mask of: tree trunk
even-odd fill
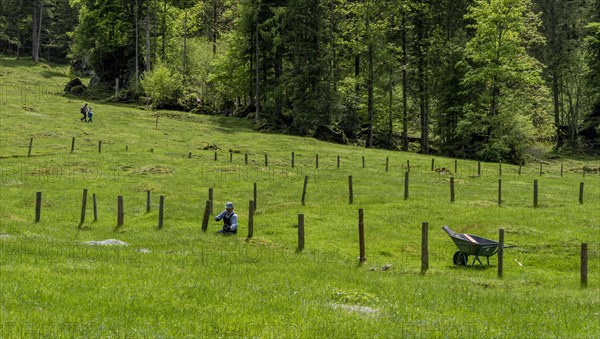
[[[146,51],[145,56],[146,56],[145,69],[146,71],[150,71],[151,67],[151,43],[150,36],[151,38],[150,31],[150,4],[148,3],[146,10],[145,26],[146,34],[146,38],[145,47]]]
[[[152,64],[156,64],[157,48],[157,0],[153,0],[153,16],[152,27],[153,35],[152,54]]]
[[[32,23],[32,56],[35,63],[39,62],[39,57],[41,46],[41,36],[43,13],[43,2],[40,0],[34,0],[33,6]]]
[[[162,60],[165,61],[166,49],[166,25],[167,5],[167,0],[164,0],[163,7],[162,28],[161,36],[162,36],[161,57]]]
[[[357,98],[359,95],[360,87],[359,83],[360,67],[360,55],[356,53],[354,62],[355,74],[355,91]]]
[[[407,48],[406,25],[406,13],[403,14],[402,29],[402,51],[403,55],[402,76],[402,88],[403,110],[403,131],[402,133],[403,143],[402,147],[403,151],[408,151],[408,126],[407,87],[407,69],[408,65],[407,54]]]
[[[254,36],[255,32],[254,31],[254,26],[255,25],[251,26],[249,40],[248,42],[250,47],[249,60],[250,65],[249,68],[249,76],[248,81],[249,79],[248,94],[248,101],[252,103],[254,96],[255,85],[254,62],[255,54],[254,47],[255,49]]]
[[[187,10],[185,10],[184,17],[184,25],[183,46],[183,79],[184,89],[186,84],[188,72],[187,71]]]
[[[135,86],[136,92],[139,91],[139,20],[138,16],[139,8],[139,4],[138,0],[136,0],[135,7]]]
[[[552,88],[553,96],[554,112],[555,134],[555,142],[557,147],[561,145],[562,141],[560,125],[559,95],[558,76],[556,69],[552,76]]]
[[[281,86],[282,88],[281,78],[283,71],[283,57],[282,52],[280,47],[277,47],[275,54],[275,85],[277,86],[277,90],[275,92],[275,97],[274,118],[279,119],[282,115],[282,95]]]
[[[212,38],[212,49],[213,55],[216,55],[217,49],[217,43],[218,23],[218,2],[217,0],[213,0],[213,17]]]
[[[255,84],[256,88],[255,93],[255,121],[258,121],[260,113],[260,84],[259,61],[259,33],[258,12],[257,14],[257,18],[255,36]]]
[[[32,23],[32,57],[35,63],[36,61],[37,63],[37,52],[36,47],[37,41],[38,27],[37,29],[38,21],[37,22],[38,14],[38,3],[37,5],[38,0],[34,0],[33,4]]]
[[[36,62],[39,61],[39,56],[41,48],[41,33],[42,29],[43,13],[43,1],[40,0],[39,3],[40,8],[39,9],[39,13],[38,30],[36,46]]]
[[[424,23],[422,18],[418,18],[417,21],[418,43],[418,83],[420,107],[421,125],[421,151],[424,155],[429,153],[429,122],[427,102],[426,64],[424,47],[425,31]],[[425,15],[421,13],[420,16]]]
[[[373,147],[373,126],[374,104],[373,92],[374,88],[373,55],[373,49],[372,42],[369,42],[368,49],[367,68],[368,66],[368,79],[367,83],[368,91],[368,147]]]
[[[393,145],[393,84],[394,86],[393,78],[394,72],[393,74],[393,69],[390,69],[389,93],[389,116],[388,137],[388,143],[390,146]]]
[[[330,67],[330,85],[332,88],[332,93],[337,93],[337,81],[336,77],[337,61],[337,56],[336,52],[337,52],[334,33],[335,31],[335,23],[333,17],[334,9],[335,5],[334,4],[334,0],[330,0],[330,14],[332,15],[332,19],[330,19],[329,36],[331,53],[332,55]]]

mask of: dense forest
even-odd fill
[[[308,136],[339,142],[493,161],[520,162],[526,160],[533,144],[544,144],[560,150],[600,153],[600,0],[186,0],[0,0],[0,52],[21,57],[71,62],[74,76],[93,76],[85,93],[104,93],[116,101],[135,101],[157,108],[181,109],[199,113],[247,116],[261,129]]]

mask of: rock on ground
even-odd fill
[[[87,245],[98,246],[128,246],[128,243],[115,239],[106,239],[108,240],[98,241],[90,241],[86,242]]]

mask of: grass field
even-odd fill
[[[131,106],[94,102],[94,123],[79,122],[82,100],[61,96],[68,68],[0,57],[0,337],[337,337],[597,337],[600,327],[600,158],[555,159],[520,167],[504,164],[481,163],[480,175],[475,161],[456,160],[434,156],[434,168],[451,170],[451,175],[431,170],[431,156],[330,144],[311,139],[254,132],[246,120],[137,109]],[[445,224],[457,231],[497,239],[500,227],[505,230],[506,244],[518,246],[505,250],[503,279],[497,278],[497,256],[490,257],[490,266],[468,268],[452,265],[455,245],[441,228]],[[201,232],[202,216],[209,188],[214,188],[214,212],[219,213],[226,201],[234,201],[240,221],[239,235],[225,238],[214,233],[222,226],[211,218],[208,233]],[[366,263],[358,265],[358,208],[365,210]],[[421,276],[421,223],[429,223],[429,270]],[[580,245],[589,243],[589,287],[580,288]],[[256,182],[258,195],[253,239],[246,240],[249,205]],[[306,250],[297,253],[297,214],[305,214]],[[86,241],[119,239],[130,246],[89,246]],[[117,228],[117,196],[124,196],[124,226]],[[86,221],[80,226],[82,189],[89,190]],[[158,230],[158,200],[165,196],[164,227]],[[404,175],[407,159],[410,163],[409,199],[404,200]],[[36,192],[42,192],[41,221],[34,223]],[[539,183],[538,208],[533,207],[533,180]],[[353,175],[353,205],[348,202],[348,175]],[[92,221],[92,193],[97,197],[98,221]],[[305,206],[300,203],[305,175],[309,177]],[[450,176],[454,177],[456,200],[450,203]],[[151,190],[152,210],[146,213],[146,191]],[[498,207],[498,179],[502,179],[502,205]],[[580,182],[584,183],[583,205],[579,203]]]

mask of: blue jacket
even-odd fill
[[[232,212],[231,214],[227,213],[227,210],[225,210],[215,217],[215,221],[219,221],[224,218],[229,219],[230,219],[231,226],[230,224],[230,230],[233,231],[237,230],[238,224],[238,217],[236,213]]]

